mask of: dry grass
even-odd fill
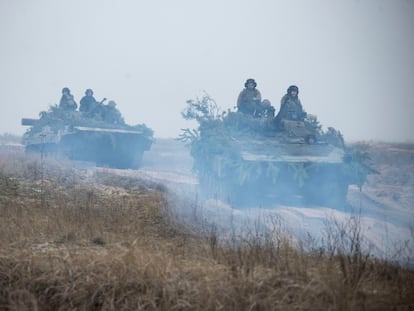
[[[339,244],[330,246],[331,252],[321,249],[309,252],[293,247],[290,238],[277,230],[263,235],[252,232],[242,237],[235,235],[223,240],[215,227],[206,225],[196,232],[174,220],[168,207],[168,193],[162,186],[130,177],[122,177],[109,170],[86,171],[47,159],[43,162],[20,153],[4,152],[0,155],[0,310],[412,310],[414,306],[414,273],[364,255],[359,249],[358,224],[350,227],[352,249],[346,249]]]

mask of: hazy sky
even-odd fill
[[[302,103],[306,111],[316,115],[324,127],[333,126],[344,134],[346,141],[361,140],[413,141],[414,91],[414,0],[221,0],[0,0],[0,133],[23,134],[26,128],[20,125],[21,117],[38,117],[38,113],[59,102],[62,87],[69,86],[78,104],[86,88],[93,88],[98,101],[104,97],[115,101],[128,124],[144,123],[155,131],[155,137],[177,137],[182,128],[194,125],[182,119],[180,112],[186,107],[186,100],[202,96],[204,90],[225,110],[233,107],[246,79],[255,78],[263,97],[269,99],[278,111],[281,98],[290,84],[298,84]]]

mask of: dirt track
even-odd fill
[[[337,209],[320,206],[288,206],[276,205],[268,207],[254,207],[241,209],[236,209],[216,199],[202,200],[197,192],[197,178],[191,173],[192,160],[188,150],[179,141],[159,139],[144,156],[143,168],[136,170],[113,170],[118,174],[136,176],[164,184],[170,191],[176,200],[186,200],[196,211],[183,208],[184,204],[179,203],[171,204],[188,220],[190,215],[227,228],[231,227],[241,229],[251,224],[256,224],[259,218],[267,226],[275,225],[272,221],[276,218],[280,220],[285,230],[300,239],[311,236],[316,240],[321,240],[325,237],[327,226],[331,226],[335,222],[346,222],[350,217],[355,216],[359,217],[367,248],[381,257],[391,257],[405,245],[405,256],[414,259],[414,144],[359,143],[355,145],[361,150],[366,151],[371,155],[372,165],[380,174],[371,175],[361,191],[355,186],[350,187],[348,193],[348,206]],[[11,150],[22,151],[21,146],[2,145],[1,150]],[[96,169],[90,166],[91,171]]]
[[[414,257],[414,204],[414,144],[357,143],[355,147],[370,154],[371,158],[371,164],[380,174],[371,175],[361,191],[355,186],[350,186],[347,199],[349,205],[337,209],[321,206],[285,206],[277,205],[269,207],[254,207],[237,210],[218,200],[200,200],[197,194],[197,180],[191,173],[191,158],[188,152],[179,142],[169,141],[159,141],[145,157],[151,161],[144,161],[144,167],[136,173],[152,180],[164,183],[173,192],[188,196],[188,200],[198,200],[198,211],[200,216],[220,225],[245,228],[247,223],[255,223],[259,219],[277,217],[283,220],[285,229],[300,239],[310,235],[318,241],[325,237],[327,226],[331,226],[333,222],[346,223],[350,217],[358,217],[367,247],[370,251],[382,257],[392,257],[405,245],[410,246],[405,251],[407,256]]]

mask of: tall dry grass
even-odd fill
[[[333,244],[325,248],[308,249],[297,247],[289,236],[283,233],[276,220],[273,231],[250,230],[241,235],[234,232],[223,238],[220,228],[201,221],[198,230],[185,225],[170,211],[169,191],[162,186],[134,177],[121,176],[112,170],[77,169],[67,163],[15,153],[5,152],[0,157],[0,309],[5,310],[406,310],[414,309],[414,272],[373,258],[361,251],[357,222],[331,228]],[[182,202],[194,209],[193,202]]]

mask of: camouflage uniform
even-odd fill
[[[248,79],[245,83],[245,87],[240,93],[237,100],[237,107],[238,111],[246,114],[254,116],[257,110],[260,110],[261,102],[261,94],[256,88],[256,83],[254,79]],[[253,83],[253,88],[248,86]]]
[[[304,111],[301,103],[297,95],[295,96],[291,96],[291,89],[296,89],[298,94],[298,89],[294,86],[290,86],[287,93],[282,97],[280,111],[276,117],[276,121],[279,122],[283,119],[298,121],[303,121],[306,116],[306,112]]]
[[[254,114],[261,101],[261,95],[259,91],[255,89],[243,89],[239,95],[237,102],[237,107],[240,112],[251,115],[255,115]]]
[[[107,105],[103,105],[103,120],[106,122],[113,124],[125,124],[124,120],[121,115],[120,111],[116,108],[116,104],[115,102],[111,100]]]
[[[81,99],[80,104],[80,109],[78,109],[82,112],[88,113],[92,113],[96,108],[98,105],[98,103],[95,98],[91,95],[86,95]]]
[[[74,97],[71,93],[70,95],[70,90],[67,88],[63,88],[62,91],[62,98],[61,96],[59,107],[62,109],[70,111],[75,111],[77,108],[77,104],[74,99]]]

